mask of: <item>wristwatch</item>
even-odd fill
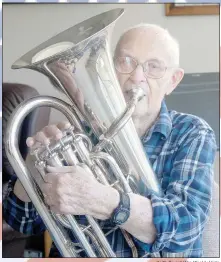
[[[126,222],[130,215],[130,199],[128,194],[119,191],[120,197],[120,201],[118,206],[113,212],[110,220],[113,225],[120,225]]]

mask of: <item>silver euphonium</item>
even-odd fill
[[[12,65],[12,69],[27,68],[38,71],[49,77],[50,81],[68,97],[71,103],[69,104],[55,97],[40,96],[27,100],[17,108],[10,119],[6,133],[6,153],[12,166],[45,224],[62,256],[67,257],[78,257],[81,250],[85,250],[88,257],[116,257],[106,238],[98,223],[92,216],[86,216],[87,225],[78,224],[76,217],[72,215],[58,215],[53,213],[44,202],[44,198],[37,182],[25,163],[18,149],[18,135],[23,119],[35,108],[48,106],[54,108],[62,112],[74,128],[66,130],[62,139],[58,142],[45,147],[44,150],[34,152],[36,160],[35,165],[43,179],[47,163],[54,166],[71,165],[81,165],[86,168],[103,184],[113,186],[118,190],[122,190],[129,193],[133,192],[144,195],[147,189],[153,191],[157,194],[161,193],[158,182],[145,154],[140,140],[131,119],[132,114],[137,102],[144,96],[142,90],[138,87],[132,91],[130,103],[126,104],[116,76],[109,47],[111,32],[117,19],[124,13],[123,9],[114,9],[91,18],[64,31],[25,54]],[[79,243],[77,244],[72,243],[66,232],[66,228],[71,229]],[[133,256],[137,256],[136,246],[132,245]],[[129,234],[122,230],[126,240],[130,238]],[[117,229],[113,228],[109,233]]]

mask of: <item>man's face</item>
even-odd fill
[[[139,102],[137,106],[133,115],[133,120],[138,119],[143,117],[147,117],[157,113],[160,111],[162,101],[169,88],[172,83],[172,68],[165,69],[165,67],[170,67],[169,61],[170,61],[169,57],[164,47],[163,43],[157,43],[156,38],[153,32],[149,32],[134,30],[134,31],[125,35],[118,48],[115,54],[115,58],[122,57],[130,57],[126,59],[132,58],[138,62],[142,64],[148,61],[153,61],[148,65],[152,65],[152,71],[154,72],[156,65],[160,65],[161,71],[157,69],[162,76],[162,77],[158,79],[154,79],[148,76],[147,77],[147,72],[144,72],[143,67],[139,64],[136,68],[132,73],[121,73],[116,70],[116,73],[124,95],[126,101],[130,101],[130,95],[128,91],[135,87],[140,86],[143,90],[146,96]]]

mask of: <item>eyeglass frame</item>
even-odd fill
[[[121,74],[131,74],[136,70],[139,65],[142,67],[144,73],[145,73],[144,66],[145,63],[148,62],[148,60],[147,60],[143,63],[139,63],[138,60],[133,57],[126,55],[128,56],[123,56],[115,57],[113,58],[114,64],[115,69]],[[115,65],[115,60],[119,58],[125,58],[128,57],[134,60],[137,64],[135,68],[129,73],[123,73],[118,70]],[[155,79],[159,79],[165,76],[167,69],[178,68],[178,66],[165,66],[165,70],[162,76],[160,77],[151,77],[149,78]],[[156,60],[163,63],[164,64],[165,64],[164,61],[161,60],[161,61],[156,58],[153,58],[149,60],[150,61],[152,60]]]

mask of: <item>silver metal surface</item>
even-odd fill
[[[143,194],[147,189],[153,191],[157,194],[162,194],[158,182],[145,153],[131,118],[133,112],[137,104],[143,95],[138,86],[134,93],[131,101],[127,106],[120,87],[116,77],[109,46],[111,34],[116,21],[123,13],[123,9],[114,9],[85,21],[59,34],[38,46],[23,56],[14,63],[12,69],[26,68],[38,71],[49,77],[50,81],[70,99],[70,105],[58,99],[43,96],[31,99],[17,108],[10,121],[6,133],[6,152],[10,162],[40,215],[45,223],[63,257],[77,257],[79,252],[75,247],[80,246],[85,250],[88,256],[95,257],[96,253],[91,248],[87,239],[92,234],[100,245],[100,253],[108,257],[116,257],[95,219],[89,216],[85,216],[91,229],[85,237],[86,230],[80,231],[84,226],[78,226],[74,217],[70,215],[57,217],[49,211],[38,191],[36,190],[35,183],[18,150],[18,135],[22,122],[26,115],[37,107],[46,106],[52,107],[62,112],[74,128],[66,131],[63,138],[59,141],[46,147],[43,151],[35,152],[36,158],[36,167],[44,178],[44,169],[47,164],[55,166],[70,165],[80,165],[91,170],[92,174],[103,184],[112,186],[119,190],[132,193],[132,189],[128,181],[133,181],[137,188],[136,193]],[[63,226],[70,227],[80,242],[74,246],[64,232]],[[126,241],[131,242],[130,246],[135,257],[137,256],[136,248],[127,232],[122,231]],[[88,128],[92,130],[94,139],[90,140],[87,132]],[[96,147],[94,140],[95,136],[99,142]],[[111,169],[106,167],[107,162]]]
[[[40,98],[31,99],[27,102],[20,105],[12,115],[9,121],[5,136],[5,146],[8,158],[19,179],[27,192],[36,209],[43,220],[51,235],[56,245],[61,253],[65,257],[76,257],[78,256],[74,249],[70,247],[69,243],[72,242],[64,230],[57,221],[53,219],[53,217],[38,192],[33,178],[24,161],[18,148],[18,142],[19,132],[24,119],[32,110],[40,106],[52,105],[56,108],[55,104],[61,111],[66,112],[66,115],[72,123],[71,112],[67,104],[61,101],[61,104],[58,105],[58,100],[51,98],[38,97]]]

